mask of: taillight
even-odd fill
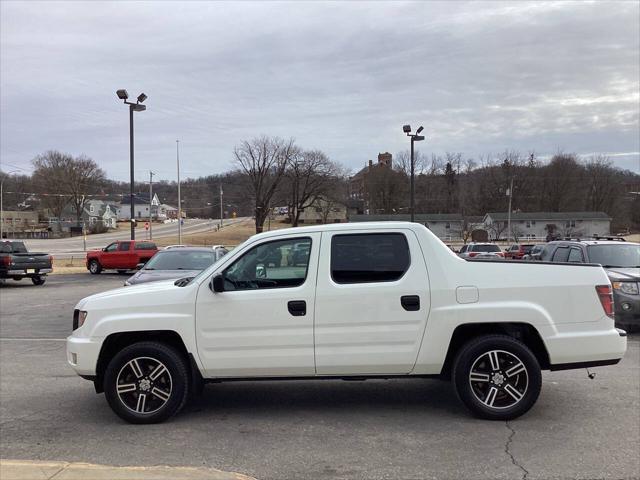
[[[503,257],[506,255],[502,252],[497,252],[497,256],[502,257]]]
[[[478,253],[476,252],[471,252],[470,254],[469,252],[469,257],[474,257],[478,255]]]
[[[5,256],[7,257],[3,257],[2,260],[3,265],[8,266],[11,264],[11,257],[9,256]]]
[[[612,289],[610,285],[600,285],[595,287],[604,311],[607,316],[614,319],[614,303]]]
[[[53,267],[53,263],[54,259],[53,256],[49,255],[49,261]]]

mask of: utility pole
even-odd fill
[[[223,225],[223,192],[222,185],[220,182],[219,188],[219,192],[220,212],[220,229],[222,229]]]
[[[179,150],[179,141],[177,138],[176,143],[176,149],[177,171],[177,175],[178,197],[178,244],[182,244],[182,224],[181,226],[182,218],[181,198],[180,185],[180,173]]]
[[[510,183],[510,187],[507,194],[509,198],[508,209],[508,224],[507,228],[508,230],[507,239],[507,243],[510,243],[511,233],[511,214],[512,206],[513,184],[513,176]]]
[[[150,174],[149,189],[149,240],[152,240],[152,224],[153,218],[152,214],[153,200],[153,192],[152,185],[154,172],[150,171],[149,174]]]

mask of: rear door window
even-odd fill
[[[566,262],[568,261],[569,253],[569,247],[559,247],[554,254],[553,257],[552,261],[555,262]]]
[[[571,248],[570,251],[568,258],[568,262],[577,263],[583,263],[584,261],[583,255],[581,249],[577,248]]]
[[[359,234],[333,235],[331,242],[331,276],[336,283],[343,284],[384,282],[395,281],[401,278],[410,267],[410,255],[408,243],[404,233],[381,233],[379,234]]]

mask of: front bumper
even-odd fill
[[[616,290],[614,290],[614,296],[615,318],[616,324],[622,326],[633,325],[640,328],[640,295],[629,295]]]
[[[81,376],[95,376],[96,372],[97,362],[102,345],[102,339],[97,339],[69,336],[66,344],[68,364],[73,368],[76,373]]]

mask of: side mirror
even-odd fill
[[[143,268],[145,264],[143,263],[139,263],[136,265],[136,269],[139,270]]]
[[[224,277],[220,274],[218,274],[213,277],[211,281],[210,286],[212,290],[213,291],[217,293],[224,292]]]

